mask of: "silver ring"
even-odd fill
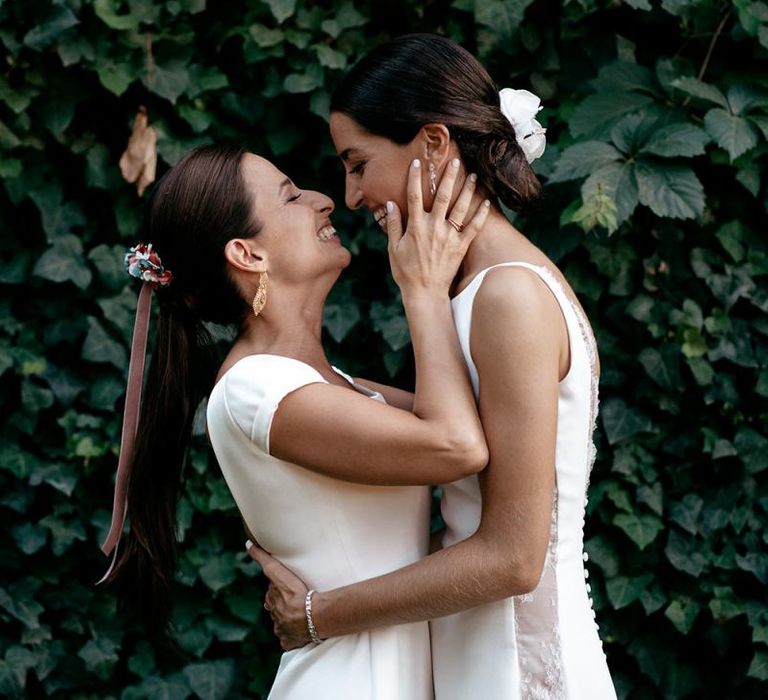
[[[465,226],[464,224],[460,224],[454,221],[453,221],[450,217],[445,220],[459,233],[460,233],[462,232]]]

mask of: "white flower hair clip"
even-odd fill
[[[515,131],[517,143],[523,151],[528,163],[540,157],[544,152],[546,145],[545,129],[535,118],[536,114],[542,109],[540,98],[529,91],[523,89],[517,90],[509,88],[504,88],[499,92],[500,110],[512,125]]]

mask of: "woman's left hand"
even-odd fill
[[[308,589],[305,583],[289,569],[265,551],[249,541],[246,545],[250,557],[259,563],[265,575],[271,582],[265,598],[264,606],[272,618],[274,634],[278,637],[281,647],[285,651],[304,646],[311,642],[305,612],[305,599]]]

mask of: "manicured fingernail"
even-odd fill
[[[414,159],[412,163],[413,167],[415,168],[419,168],[421,164],[419,159]]]
[[[246,539],[245,547],[248,552],[253,546],[255,544],[249,539],[247,541]]]
[[[454,158],[451,162],[451,165],[453,169],[458,169],[460,162],[458,158]]]
[[[469,175],[469,180],[472,182],[476,182],[477,178],[477,175],[473,173]]]
[[[391,201],[387,201],[386,204],[386,209],[388,213],[392,213],[394,210],[394,203]]]

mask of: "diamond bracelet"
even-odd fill
[[[313,589],[307,592],[305,599],[305,614],[309,635],[312,643],[319,644],[323,641],[318,634],[313,620],[312,611],[312,596],[316,591]]]

